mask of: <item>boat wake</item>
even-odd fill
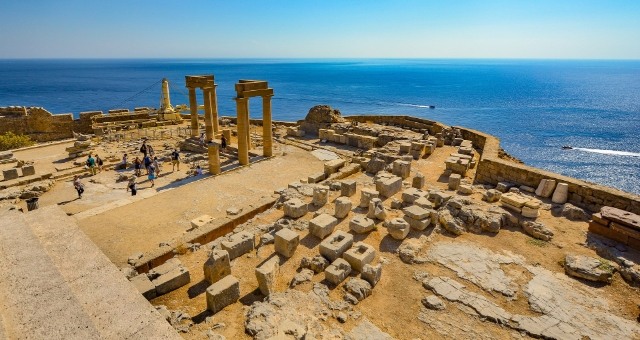
[[[613,150],[597,149],[573,147],[574,150],[581,150],[581,151],[597,153],[611,155],[623,156],[640,157],[640,153]]]

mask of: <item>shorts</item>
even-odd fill
[[[151,180],[155,179],[155,175],[153,174],[149,174],[148,177],[149,180]]]
[[[175,165],[175,164],[179,164],[179,160],[174,160],[176,159],[172,160],[172,164]]]

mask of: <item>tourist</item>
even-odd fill
[[[151,158],[147,155],[143,158],[143,163],[146,170],[146,173],[148,176],[149,172],[149,167],[152,163],[152,162]]]
[[[148,168],[147,167],[148,173],[148,179],[151,183],[151,187],[154,187],[155,183],[154,182],[155,176],[155,172],[156,170],[153,164],[150,164]]]
[[[143,143],[141,147],[140,148],[140,152],[143,153],[143,158],[145,158],[146,157],[148,152],[148,148],[146,144],[146,140],[143,140]]]
[[[127,191],[131,190],[131,195],[134,196],[137,194],[136,181],[137,178],[136,175],[133,175],[129,180],[127,186]]]
[[[200,166],[201,165],[198,165],[195,170],[194,172],[194,176],[198,176],[203,174],[202,170]]]
[[[156,171],[156,175],[159,176],[161,171],[160,165],[158,161],[158,158],[154,156],[153,159],[153,166],[155,167]]]
[[[96,154],[95,160],[97,165],[97,169],[99,173],[100,172],[102,171],[103,164],[104,164],[102,159]]]
[[[141,176],[141,170],[140,172],[142,165],[142,161],[138,158],[140,157],[136,157],[134,160],[134,170],[135,176]]]
[[[122,160],[120,164],[120,168],[122,169],[126,169],[128,165],[128,156],[125,152],[122,159]]]
[[[204,132],[200,134],[200,142],[204,147],[205,143],[205,134]]]
[[[91,173],[91,175],[96,175],[96,162],[94,158],[93,158],[91,154],[89,154],[88,158],[86,163]]]
[[[221,137],[221,150],[222,150],[226,151],[227,141],[224,135],[224,133]]]
[[[154,154],[154,150],[151,144],[150,144],[148,145],[147,146],[147,150],[150,157],[153,157],[155,153]]]
[[[177,150],[175,148],[171,155],[172,161],[172,172],[175,171],[176,166],[177,164],[177,168],[179,172],[180,171],[179,167],[180,163],[180,159],[179,161],[180,156],[178,151]]]
[[[77,175],[74,176],[73,184],[78,194],[78,198],[80,199],[82,198],[82,194],[84,191],[84,186],[80,180],[80,177]]]

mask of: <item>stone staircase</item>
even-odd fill
[[[67,216],[59,207],[54,205],[29,212],[9,211],[0,218],[0,339],[181,339],[175,331],[124,276],[118,269],[76,225],[73,218]]]

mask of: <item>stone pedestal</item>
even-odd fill
[[[554,203],[563,204],[567,202],[568,196],[568,184],[566,183],[558,183],[552,197],[552,202]]]
[[[274,243],[275,251],[280,254],[288,258],[292,256],[297,248],[300,239],[298,233],[292,230],[284,228],[286,229],[282,229],[275,234]]]
[[[203,266],[205,280],[211,284],[212,284],[231,274],[230,262],[229,253],[224,250],[214,250],[210,253],[209,257]]]
[[[239,281],[233,276],[229,275],[207,288],[206,293],[207,309],[214,313],[221,311],[225,307],[238,301],[240,296]]]
[[[538,187],[535,192],[536,195],[539,196],[546,198],[550,197],[554,191],[556,185],[556,181],[555,180],[547,179],[542,179]]]
[[[255,269],[255,273],[261,293],[266,296],[267,296],[275,291],[275,284],[277,276],[279,272],[279,260],[277,256],[274,256],[264,262]]]
[[[346,197],[340,197],[335,200],[335,211],[334,215],[335,217],[340,219],[346,217],[351,210],[352,208],[352,203],[350,199]]]

